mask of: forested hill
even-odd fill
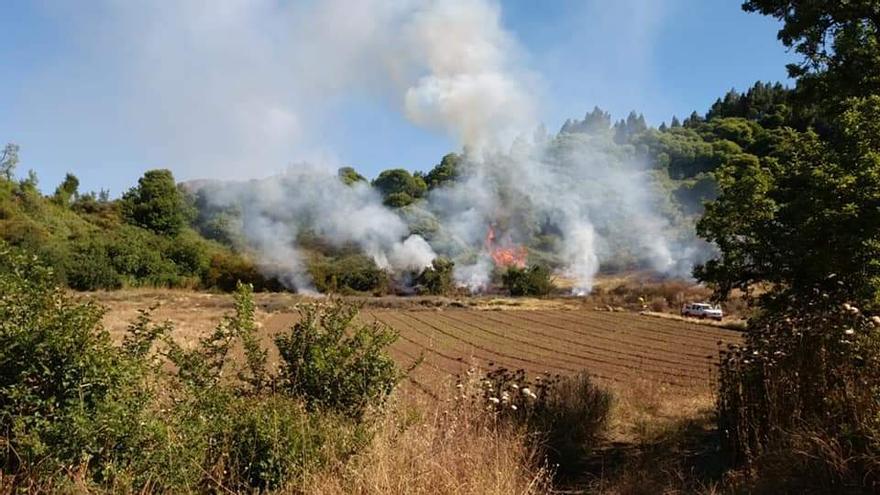
[[[18,148],[9,144],[4,151],[0,181],[0,236],[5,242],[26,248],[47,260],[54,267],[59,282],[80,290],[113,289],[125,286],[189,287],[231,289],[238,278],[255,284],[258,289],[281,289],[283,284],[261,275],[240,237],[240,219],[234,209],[215,209],[199,193],[214,182],[201,180],[178,186],[168,170],[150,170],[121,199],[110,199],[106,192],[80,192],[77,178],[70,173],[51,195],[41,194],[33,171],[18,179]],[[679,212],[681,228],[692,229],[704,201],[715,197],[714,172],[722,166],[746,162],[775,153],[793,134],[811,124],[801,115],[792,114],[792,92],[779,84],[758,83],[742,94],[731,90],[705,113],[672,120],[655,128],[648,126],[642,116],[633,112],[625,119],[614,122],[609,114],[596,107],[581,120],[567,120],[553,139],[564,140],[566,136],[587,135],[606,141],[620,153],[643,161],[669,195],[671,208]],[[307,236],[296,240],[308,250],[308,271],[319,291],[390,291],[395,281],[363,253],[353,248],[337,248]],[[382,172],[370,183],[390,208],[403,208],[423,200],[430,191],[458,180],[461,156],[451,152],[427,172],[393,169]],[[552,257],[542,257],[541,245],[548,239],[534,239],[530,262],[553,265]],[[339,179],[348,184],[368,180],[349,166],[339,170]]]

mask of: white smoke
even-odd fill
[[[250,247],[258,253],[262,269],[278,277],[287,285],[298,290],[313,290],[302,256],[297,247],[298,235],[306,232],[336,246],[355,245],[381,268],[396,272],[417,271],[429,265],[436,256],[430,246],[418,235],[410,235],[407,225],[398,215],[383,206],[378,195],[368,184],[361,182],[348,186],[339,179],[334,170],[305,164],[290,167],[284,174],[261,180],[204,189],[212,206],[238,208],[242,218],[242,231]]]
[[[499,5],[488,1],[463,1],[441,2],[430,2],[415,11],[403,29],[403,41],[410,49],[410,59],[420,71],[427,72],[407,87],[404,96],[406,116],[417,124],[439,128],[451,134],[466,146],[481,148],[501,145],[534,124],[534,103],[522,76],[516,72],[513,59],[519,50],[511,35],[501,27]]]
[[[501,6],[494,0],[440,0],[284,2],[277,0],[184,0],[177,2],[133,2],[106,0],[94,4],[111,20],[88,29],[96,46],[112,46],[110,55],[129,84],[120,88],[129,104],[120,110],[136,126],[133,135],[152,136],[164,151],[192,175],[269,178],[208,189],[208,199],[216,206],[239,208],[246,246],[258,254],[262,268],[298,290],[312,290],[299,240],[304,233],[313,233],[335,246],[355,245],[383,268],[405,273],[428,265],[438,252],[456,260],[456,281],[476,291],[488,286],[493,265],[483,246],[488,226],[497,223],[510,241],[524,244],[543,236],[561,239],[558,245],[540,249],[575,280],[576,293],[589,292],[600,264],[623,257],[650,263],[658,272],[680,272],[687,263],[689,245],[674,238],[653,178],[631,152],[623,151],[606,136],[568,135],[526,138],[537,126],[540,86],[524,66],[522,52],[513,35],[502,26]],[[330,167],[299,163],[277,173],[293,157],[323,155],[322,132],[352,91],[396,107],[415,124],[445,132],[464,148],[461,178],[451,187],[434,190],[427,200],[402,212],[386,208],[377,193],[364,183],[345,186]],[[426,239],[412,233],[408,221],[413,215],[438,225],[435,233]]]

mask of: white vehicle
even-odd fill
[[[707,303],[688,303],[683,306],[681,312],[681,316],[690,317],[694,317],[702,319],[709,318],[719,321],[721,321],[723,317],[723,313],[720,306],[713,306]]]

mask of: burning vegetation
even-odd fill
[[[521,245],[512,244],[508,242],[502,242],[500,245],[496,243],[496,234],[494,226],[490,225],[487,232],[485,242],[485,247],[492,259],[495,266],[499,268],[508,268],[512,267],[519,268],[525,268],[527,262],[528,250],[525,246]]]

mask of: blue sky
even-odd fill
[[[206,47],[196,39],[204,26],[188,26],[201,20],[206,3],[193,0],[183,16],[167,8],[176,2],[157,2],[163,7],[135,12],[122,11],[114,1],[78,2],[5,0],[0,18],[0,140],[21,145],[21,175],[34,168],[44,190],[52,190],[68,170],[79,175],[84,190],[110,189],[115,196],[131,186],[147,168],[170,167],[179,179],[263,176],[304,160],[353,165],[369,177],[390,166],[425,170],[461,145],[446,133],[414,124],[401,109],[400,99],[375,73],[351,71],[349,82],[331,90],[311,88],[307,94],[291,87],[332,86],[334,71],[349,71],[345,58],[335,67],[334,48],[321,47],[320,55],[308,54],[308,49],[272,45],[292,42],[285,35],[253,37],[254,32],[286,33],[283,16],[263,16],[260,9],[246,9],[247,21],[235,22],[235,30],[215,38],[221,47]],[[785,65],[795,59],[776,39],[776,21],[740,11],[740,1],[704,0],[536,1],[512,0],[500,2],[500,25],[517,44],[516,66],[532,80],[538,119],[554,132],[567,117],[580,117],[596,104],[619,118],[634,109],[656,125],[674,115],[685,116],[695,109],[701,112],[731,87],[746,88],[757,80],[786,81]],[[264,105],[271,122],[249,121],[248,105]],[[238,35],[254,42],[238,53],[235,42]],[[199,81],[221,81],[202,90]],[[296,115],[281,111],[289,105],[297,107]],[[187,34],[178,43],[176,29]],[[313,19],[296,19],[308,27]],[[343,43],[340,54],[352,53]],[[242,94],[247,104],[236,104]]]

